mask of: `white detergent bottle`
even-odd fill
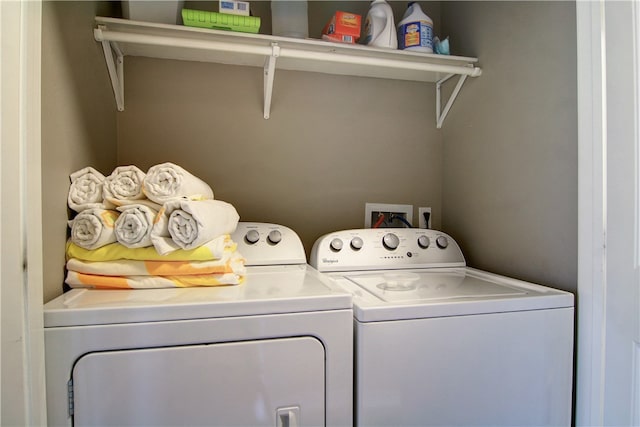
[[[423,12],[420,6],[417,2],[410,2],[406,11],[402,19],[398,24],[397,29],[397,36],[399,48],[400,49],[429,53],[433,53],[433,20]]]
[[[393,16],[393,12],[389,4],[384,0],[373,0],[365,20],[365,32],[364,44],[371,46],[385,48],[397,49],[398,45]]]

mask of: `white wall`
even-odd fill
[[[40,103],[41,49],[41,2],[0,1],[0,92],[1,96],[0,123],[0,195],[2,210],[0,217],[0,254],[1,372],[1,392],[0,424],[4,426],[44,425],[46,421],[46,409],[44,387],[44,344],[42,311],[43,267],[41,192],[41,136],[40,132],[41,114]]]

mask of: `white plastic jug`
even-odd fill
[[[389,4],[384,0],[373,0],[365,20],[365,32],[364,44],[371,46],[386,48],[397,49],[398,45],[393,16],[393,12]]]
[[[417,2],[410,2],[402,20],[398,24],[397,34],[399,49],[411,50],[428,53],[433,53],[433,22],[430,17],[425,14]]]

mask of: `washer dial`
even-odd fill
[[[430,245],[430,240],[428,236],[422,235],[423,236],[419,236],[417,240],[418,246],[423,249],[427,249]]]
[[[441,235],[436,238],[436,242],[437,246],[441,249],[444,249],[448,247],[448,239],[444,236]]]
[[[354,237],[351,241],[350,244],[351,248],[356,251],[362,249],[363,245],[363,241],[362,238],[358,237]]]
[[[383,245],[386,249],[390,250],[394,250],[398,247],[400,242],[398,236],[392,233],[388,233],[386,234],[385,234],[382,240]]]

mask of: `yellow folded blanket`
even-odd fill
[[[191,261],[164,261],[136,260],[88,261],[72,258],[67,261],[67,270],[79,273],[107,276],[141,276],[145,275],[156,276],[178,276],[234,273],[243,276],[246,272],[243,256],[236,252],[224,255],[221,260]]]
[[[147,261],[200,261],[220,259],[227,253],[235,251],[237,246],[235,242],[231,239],[229,235],[223,235],[196,248],[189,250],[177,250],[165,255],[160,255],[153,247],[133,248],[128,248],[121,244],[117,243],[109,244],[93,250],[86,250],[68,240],[65,254],[68,259],[74,258],[87,261],[109,261],[123,259]]]
[[[207,287],[229,285],[238,285],[244,280],[244,276],[233,273],[177,276],[105,276],[80,273],[68,270],[65,283],[74,288],[117,289],[142,289],[165,288],[202,287]]]

